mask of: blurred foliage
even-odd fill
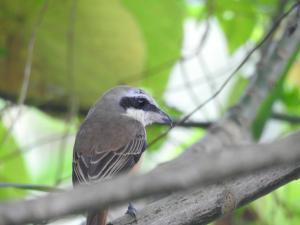
[[[44,131],[39,134],[36,134],[36,140],[31,142],[22,149],[27,152],[27,156],[34,158],[33,166],[30,167],[39,169],[30,169],[31,180],[35,183],[40,184],[55,185],[57,179],[61,179],[70,178],[71,173],[70,170],[70,166],[72,163],[72,150],[74,138],[73,135],[76,133],[77,125],[76,121],[63,121],[48,115],[34,108],[29,108],[28,111],[35,121],[34,129]],[[39,151],[43,150],[43,152],[39,154],[35,154],[35,151]],[[43,147],[40,150],[39,147]]]
[[[260,218],[264,219],[266,224],[270,224],[277,225],[284,224],[295,225],[299,224],[300,218],[300,196],[298,192],[299,188],[299,182],[293,182],[288,185],[260,199],[260,202],[254,202],[253,205],[257,208],[257,212]]]
[[[278,1],[274,0],[245,0],[241,1],[237,0],[224,0],[220,1],[213,1],[216,3],[212,6],[219,23],[220,23],[228,42],[228,48],[230,52],[233,52],[242,45],[252,39],[252,34],[258,34],[253,32],[256,30],[264,30],[267,23],[270,19],[270,16],[274,14],[274,12],[277,8]],[[262,38],[258,37],[254,36],[256,38]]]
[[[39,104],[52,103],[63,105],[68,98],[71,90],[79,105],[86,108],[93,104],[100,94],[113,86],[126,83],[151,87],[155,85],[157,96],[162,95],[172,63],[163,71],[152,76],[144,72],[156,67],[168,61],[179,57],[182,34],[182,26],[184,7],[183,2],[167,0],[163,1],[147,1],[139,2],[131,0],[125,1],[113,0],[109,1],[101,0],[86,1],[78,0],[75,9],[72,6],[73,0],[62,1],[50,0],[37,33],[30,87],[28,97]],[[5,29],[0,32],[0,47],[3,53],[0,59],[0,79],[7,81],[0,84],[0,91],[8,95],[17,96],[22,82],[24,64],[27,56],[26,50],[30,35],[36,21],[39,8],[41,8],[44,1],[29,0],[21,2],[6,0],[0,2],[0,17]],[[70,66],[67,58],[70,52],[74,52],[74,64],[73,73],[66,76]],[[71,21],[72,9],[75,16],[75,20]],[[73,41],[73,47],[69,44]],[[4,52],[8,52],[6,57]]]
[[[232,220],[232,224],[251,225],[298,225],[300,220],[300,207],[299,182],[293,182],[280,188],[274,192],[265,196],[254,202],[237,210],[234,214]]]
[[[294,64],[290,71],[285,84],[283,88],[283,94],[281,95],[281,99],[280,99],[284,105],[287,112],[291,113],[296,115],[300,113],[300,106],[299,108],[300,102],[300,60],[298,59]]]
[[[290,60],[290,61],[285,69],[282,79],[278,80],[278,82],[274,84],[274,87],[272,91],[268,97],[264,102],[261,107],[256,119],[252,125],[252,129],[254,138],[259,139],[261,136],[266,123],[271,114],[273,107],[272,107],[275,101],[281,97],[279,96],[285,95],[284,90],[284,86],[288,85],[288,82],[284,82],[288,79],[285,77],[293,77],[293,75],[289,75],[289,74],[290,69],[297,66],[298,65],[294,63],[297,58],[298,53],[300,48],[300,46],[299,46],[295,54]],[[294,97],[295,101],[299,101],[299,97],[298,100],[296,95],[292,97]],[[290,113],[292,112],[287,112]]]
[[[141,2],[130,0],[123,1],[115,0],[110,1],[100,0],[87,2],[82,0],[69,0],[61,2],[56,0],[31,0],[22,2],[3,0],[0,4],[0,24],[2,29],[0,33],[0,79],[6,82],[0,82],[0,95],[17,98],[23,79],[24,64],[27,58],[27,46],[38,21],[40,10],[47,4],[46,10],[41,19],[41,25],[37,29],[29,91],[27,98],[36,105],[46,105],[50,103],[58,107],[68,104],[71,93],[81,109],[89,108],[102,93],[115,85],[126,84],[141,86],[154,95],[166,112],[179,117],[180,113],[175,109],[168,107],[162,100],[163,92],[167,83],[170,71],[179,56],[183,34],[182,27],[184,17],[185,7],[183,0],[171,1],[172,0],[157,1],[149,0]],[[64,120],[54,118],[33,108],[26,108],[27,113],[34,117],[31,129],[44,131],[35,133],[36,140],[31,142],[27,140],[25,146],[21,148],[25,153],[19,153],[3,162],[2,172],[15,179],[0,179],[6,181],[25,183],[39,183],[51,185],[55,184],[58,171],[61,178],[70,178],[70,170],[72,151],[72,141],[63,144],[60,137],[68,130],[73,134],[76,129],[73,122],[67,126]],[[16,163],[21,167],[20,159],[24,160],[24,167],[18,177],[13,175],[18,171],[13,169],[9,174],[8,169]],[[149,141],[165,130],[164,126],[159,128],[149,128]],[[19,146],[3,145],[4,150],[0,152],[5,157]],[[156,149],[163,143],[163,139],[151,148]],[[0,191],[7,198],[18,196],[12,196]],[[73,62],[68,58],[73,52]],[[34,158],[33,163],[28,162]]]
[[[77,1],[77,3],[74,21],[70,22],[70,16],[72,8],[72,0],[60,2],[62,1],[52,0],[49,5],[41,26],[38,32],[33,69],[31,85],[31,91],[38,91],[32,96],[43,101],[54,101],[62,104],[69,95],[67,91],[71,89],[81,107],[89,107],[98,97],[102,93],[111,87],[119,83],[121,79],[125,79],[141,72],[145,58],[145,44],[135,22],[128,11],[123,7],[119,1],[107,1],[103,0],[85,1]],[[66,76],[70,66],[67,59],[69,52],[67,51],[74,51],[74,61],[73,74]],[[68,44],[73,39],[74,43],[74,50]],[[68,34],[68,32],[73,32],[73,38]]]
[[[232,106],[237,103],[239,99],[242,95],[243,94],[246,87],[248,83],[248,79],[244,78],[244,77],[240,75],[236,77],[236,78],[233,82],[233,84],[231,89],[227,97],[226,108],[228,108]]]
[[[13,137],[9,133],[1,121],[0,126],[0,135],[1,139],[0,148],[0,159],[4,157],[12,153],[17,154],[13,159],[4,161],[0,160],[0,181],[22,183],[26,183],[31,181],[28,176],[26,164],[24,157],[21,153],[19,148]],[[0,188],[0,200],[5,200],[13,198],[17,198],[25,196],[25,191],[14,189],[3,188],[2,191]]]
[[[147,43],[146,48],[146,60],[145,71],[142,75],[142,80],[140,84],[143,86],[154,88],[156,96],[161,96],[163,93],[169,77],[170,70],[180,55],[180,50],[183,34],[182,25],[184,14],[184,6],[183,1],[175,0],[150,0],[144,1],[124,0],[124,3],[135,18],[143,35],[145,43]],[[162,67],[165,69],[156,69]],[[153,71],[157,70],[154,74]]]
[[[278,0],[231,0],[195,1],[187,6],[183,0],[147,0],[143,1],[127,0],[96,0],[88,1],[78,0],[74,12],[72,6],[74,0],[59,1],[51,0],[45,13],[37,33],[28,97],[35,105],[53,103],[58,106],[65,106],[71,94],[75,95],[79,108],[88,108],[105,91],[114,85],[125,84],[141,86],[154,95],[164,110],[178,119],[182,113],[163,102],[163,96],[172,68],[180,56],[183,36],[183,23],[185,18],[192,18],[202,22],[209,18],[217,21],[226,38],[228,51],[233,56],[243,45],[256,43],[270,26],[276,12],[284,8],[278,7]],[[34,108],[26,108],[32,116],[30,127],[36,129],[37,140],[41,142],[35,146],[22,146],[16,139],[13,133],[5,138],[8,131],[3,122],[0,123],[0,141],[6,139],[0,146],[0,179],[3,182],[55,184],[58,177],[66,178],[69,183],[73,140],[69,140],[64,144],[56,138],[69,132],[75,133],[78,121],[67,121],[46,114]],[[24,66],[27,55],[27,46],[40,10],[46,0],[28,0],[24,1],[0,0],[0,80],[0,94],[17,98],[22,83]],[[233,219],[237,224],[284,224],[300,224],[299,186],[298,182],[293,182],[239,210],[234,214]],[[259,139],[269,118],[274,102],[280,102],[284,112],[295,115],[300,115],[300,61],[293,59],[286,71],[286,79],[281,80],[262,107],[255,125],[254,134]],[[193,129],[187,139],[171,151],[162,153],[157,151],[164,143],[164,139],[153,145],[146,155],[147,165],[151,159],[169,160],[175,157],[196,141],[203,135],[203,130]],[[242,94],[248,82],[241,72],[236,77],[226,100],[226,108],[232,106]],[[31,196],[26,192],[15,189],[2,189],[0,191],[0,200],[12,199]],[[166,127],[155,126],[147,128],[149,143],[167,128]],[[287,133],[299,128],[299,125],[287,124],[282,127],[282,133]],[[72,63],[68,59],[70,52],[74,53],[74,68],[69,73]],[[13,152],[18,153],[9,160],[1,160]],[[70,19],[73,12],[75,20]],[[30,157],[31,152],[34,158]]]

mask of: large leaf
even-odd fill
[[[77,7],[73,8],[73,0],[62,1],[54,0],[49,2],[48,8],[44,14],[41,25],[37,32],[31,79],[28,98],[37,104],[46,104],[50,102],[64,106],[71,92],[75,96],[79,105],[85,108],[89,106],[105,91],[115,85],[127,83],[146,86],[155,89],[156,94],[161,95],[166,84],[174,59],[178,58],[181,46],[182,30],[182,22],[185,8],[182,1],[133,1],[105,0],[77,1]],[[27,56],[26,52],[31,32],[34,28],[41,7],[44,1],[31,0],[19,2],[3,0],[0,6],[0,16],[3,20],[4,28],[0,35],[0,48],[5,50],[6,54],[1,54],[0,61],[0,79],[7,81],[0,83],[0,91],[6,95],[17,96],[22,83],[24,66]],[[164,63],[168,63],[167,69],[163,69],[154,76],[150,76],[141,83],[129,82],[135,80],[140,80],[142,71],[159,66]],[[73,55],[74,60],[72,74],[68,72],[72,66],[70,59]],[[73,49],[71,45],[73,39]]]
[[[40,104],[44,104],[50,101],[54,104],[64,105],[71,92],[76,98],[79,104],[84,107],[90,106],[98,97],[102,93],[109,88],[118,84],[123,80],[140,74],[144,65],[145,57],[144,44],[138,26],[130,14],[118,0],[105,0],[77,1],[77,7],[73,10],[73,0],[62,1],[54,0],[49,2],[40,27],[37,32],[36,43],[34,53],[32,73],[28,97]],[[6,14],[12,12],[11,16],[15,20],[22,14],[22,23],[15,23],[15,29],[6,29],[2,34],[4,46],[0,46],[8,51],[8,56],[0,58],[0,66],[5,69],[0,70],[0,79],[7,82],[0,82],[0,90],[6,94],[17,95],[22,82],[24,63],[27,56],[26,51],[30,34],[38,14],[37,5],[41,7],[35,0],[31,0],[19,2],[5,0],[4,8],[0,8],[0,15],[5,13],[4,20],[10,22]],[[68,76],[68,71],[72,65],[69,61],[73,55],[74,60],[72,74]],[[73,49],[69,48],[73,38]],[[30,14],[30,6],[35,4]],[[72,12],[75,16],[71,17]]]
[[[130,12],[138,25],[145,44],[146,58],[146,62],[141,79],[137,77],[128,81],[129,85],[139,85],[145,87],[159,101],[161,101],[171,70],[177,59],[179,58],[183,34],[183,22],[185,7],[182,0],[147,0],[143,1],[129,0],[124,0],[123,3]],[[149,141],[153,140],[167,129],[166,127],[149,127],[147,131]],[[170,115],[174,116],[178,115],[178,111],[168,108],[165,104],[161,103],[163,107]],[[155,144],[151,146],[151,150],[157,150],[165,139],[163,138]]]
[[[269,18],[275,10],[277,1],[271,0],[259,1],[245,0],[241,1],[231,0],[225,1],[216,1],[214,7],[214,11],[213,11],[216,16],[227,39],[229,51],[233,52],[242,45],[249,41],[256,26],[264,27],[264,21]]]
[[[256,139],[259,139],[262,133],[266,123],[271,114],[274,102],[279,99],[280,99],[280,97],[283,93],[283,88],[285,83],[285,79],[287,76],[290,69],[293,65],[293,63],[294,63],[300,48],[298,45],[298,49],[294,52],[294,55],[290,58],[286,67],[282,74],[280,79],[275,83],[273,88],[271,92],[261,106],[255,120],[252,125],[252,130],[253,134]]]
[[[145,44],[146,56],[146,65],[144,69],[146,71],[143,75],[143,79],[140,85],[152,88],[157,96],[161,96],[165,88],[171,69],[180,55],[181,44],[183,33],[183,20],[185,9],[185,7],[182,0],[147,0],[143,1],[131,0],[123,0],[124,3],[135,19],[140,29]]]
[[[300,207],[299,202],[300,198],[299,191],[299,182],[293,182],[285,186],[272,193],[267,195],[251,204],[255,207],[256,211],[259,215],[260,220],[267,224],[281,225],[284,224],[292,225],[296,225],[300,223],[300,210],[299,212]]]

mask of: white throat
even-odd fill
[[[152,123],[150,119],[149,118],[148,113],[144,111],[139,109],[129,108],[126,111],[126,115],[138,121],[143,124],[144,127]]]

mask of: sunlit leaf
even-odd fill
[[[121,1],[115,0],[105,1],[107,0],[77,1],[77,8],[72,8],[72,0],[63,1],[53,0],[49,4],[37,33],[34,51],[30,87],[28,97],[37,104],[53,103],[63,105],[67,102],[70,92],[75,96],[80,106],[87,107],[94,103],[101,93],[116,85],[120,85],[131,78],[138,79],[145,63],[145,45],[138,26],[126,8],[122,5]],[[17,95],[23,79],[24,64],[27,56],[26,51],[30,35],[35,23],[42,2],[34,0],[16,2],[5,0],[0,10],[0,15],[6,13],[4,22],[15,21],[11,27],[7,25],[7,29],[1,31],[0,40],[11,40],[5,46],[10,54],[5,59],[6,70],[0,70],[0,79],[7,81],[0,83],[0,90],[11,95]],[[70,63],[71,57],[75,60]],[[75,17],[71,18],[73,12]],[[72,74],[67,73],[72,70]]]
[[[123,0],[124,4],[131,13],[135,19],[139,27],[145,44],[146,54],[146,63],[144,69],[146,71],[143,75],[143,80],[139,83],[143,86],[154,88],[156,96],[161,96],[166,86],[171,69],[180,55],[180,51],[182,42],[183,30],[183,20],[185,11],[185,7],[182,0],[147,0],[143,1],[127,0]]]
[[[295,225],[299,224],[300,220],[299,207],[299,201],[300,195],[298,191],[299,189],[299,182],[293,182],[283,187],[282,187],[274,192],[267,195],[257,200],[251,204],[256,210],[259,215],[261,221],[266,224],[283,225],[281,224]]]
[[[229,51],[232,53],[242,45],[249,41],[255,28],[257,25],[261,27],[263,19],[268,18],[271,16],[275,9],[275,1],[252,1],[246,0],[244,1],[228,0],[226,1],[216,1],[214,10],[214,14],[215,14],[227,39]]]
[[[154,0],[139,1],[131,0],[124,0],[123,3],[132,15],[136,22],[139,28],[145,45],[146,55],[146,62],[143,70],[145,71],[142,75],[141,80],[136,78],[136,82],[129,81],[129,84],[134,85],[140,85],[147,88],[154,97],[160,102],[161,102],[166,85],[172,68],[179,56],[182,43],[183,29],[183,21],[185,10],[185,6],[182,0],[162,0],[164,1]],[[164,132],[168,128],[164,127],[151,127],[147,129],[148,141],[154,140],[158,135]],[[176,110],[172,110],[162,103],[161,104],[172,117],[174,117],[180,113]],[[151,150],[158,149],[165,139],[163,138],[155,144],[150,147]]]
[[[280,79],[275,83],[273,88],[271,92],[261,106],[255,120],[252,125],[252,131],[255,138],[258,139],[261,135],[265,126],[267,119],[269,118],[272,111],[272,107],[275,101],[279,99],[283,94],[284,87],[285,85],[285,81],[289,71],[295,61],[299,51],[300,46],[294,53],[294,54],[289,60],[282,74]]]
[[[30,178],[28,175],[26,163],[22,154],[19,153],[19,148],[14,139],[8,132],[7,128],[6,128],[1,121],[0,126],[0,141],[1,139],[0,148],[0,178],[1,182],[29,183],[30,182]],[[26,195],[25,191],[12,188],[0,188],[0,200],[12,199],[22,197]],[[6,158],[6,156],[12,153],[16,155],[13,157]]]
[[[50,185],[54,185],[57,179],[70,177],[72,165],[72,153],[74,137],[76,130],[74,121],[70,121],[67,123],[63,120],[52,117],[40,111],[30,107],[30,112],[31,118],[27,118],[32,121],[32,128],[30,131],[35,138],[29,142],[32,144],[27,144],[24,148],[25,153],[28,157],[28,159],[32,158],[31,174],[33,182],[37,184]]]
[[[227,99],[226,108],[230,107],[237,103],[238,99],[240,99],[241,95],[243,94],[246,87],[248,83],[248,80],[242,76],[237,76],[237,77],[234,81],[234,85],[233,83],[232,87],[229,92]]]

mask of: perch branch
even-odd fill
[[[251,144],[248,127],[253,121],[261,103],[266,98],[276,82],[287,68],[292,55],[298,50],[300,41],[300,32],[297,28],[292,36],[284,34],[272,47],[258,68],[239,104],[227,113],[225,117],[209,129],[205,137],[176,159],[160,166],[145,175],[135,176],[124,176],[100,183],[81,187],[67,192],[47,195],[36,199],[4,203],[0,205],[0,224],[16,224],[36,222],[77,213],[93,208],[102,208],[138,198],[161,193],[168,193],[172,191],[189,190],[188,193],[175,193],[161,202],[161,207],[170,207],[171,200],[178,198],[181,194],[185,196],[194,195],[194,201],[204,196],[203,189],[198,189],[191,192],[191,188],[204,187],[217,182],[222,189],[213,189],[219,185],[206,187],[205,194],[207,201],[214,201],[218,195],[218,200],[209,204],[211,208],[198,212],[198,218],[204,215],[208,217],[204,222],[208,222],[232,210],[236,207],[244,204],[298,177],[299,173],[299,165],[294,164],[300,157],[299,146],[300,134],[299,132],[288,137],[268,144]],[[166,224],[173,222],[177,212],[167,214],[162,210],[160,215],[156,214],[157,220],[165,218]],[[194,219],[187,215],[193,211],[186,208],[184,224]],[[256,175],[255,182],[247,183],[244,177]],[[240,190],[246,185],[250,192]],[[291,14],[291,20],[296,20]],[[272,170],[275,165],[280,166]],[[125,220],[119,224],[126,224]],[[147,224],[154,224],[149,220]],[[147,215],[150,219],[153,215]],[[268,179],[264,179],[266,175]]]

